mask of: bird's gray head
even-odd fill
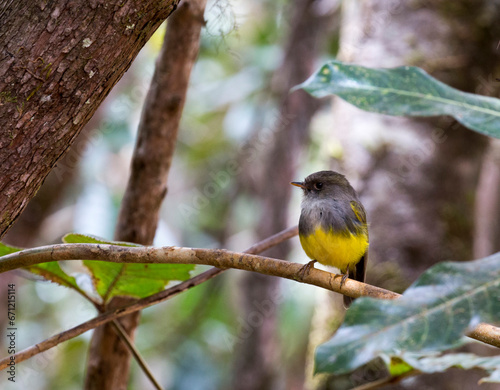
[[[315,199],[333,199],[337,200],[348,199],[357,199],[357,194],[343,174],[332,171],[320,171],[307,176],[303,182],[292,182],[291,184],[303,189],[306,198]]]

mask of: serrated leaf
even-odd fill
[[[315,74],[303,83],[295,88],[302,88],[314,96],[321,97],[333,94],[362,109],[368,111],[397,116],[429,116],[448,115],[453,117],[465,126],[476,131],[493,137],[500,138],[500,99],[463,92],[453,88],[435,79],[420,68],[407,66],[388,69],[374,69],[335,61],[331,61],[326,64]]]
[[[50,262],[23,268],[30,272],[38,275],[49,281],[71,288],[75,290],[86,297],[88,296],[78,287],[75,278],[65,273],[60,266],[58,262]],[[22,248],[13,247],[0,243],[0,257],[5,255],[23,250]]]
[[[122,264],[84,260],[84,265],[91,271],[97,293],[107,301],[112,297],[118,295],[132,296],[139,298],[145,297],[160,291],[171,281],[182,281],[190,278],[190,271],[194,270],[194,265],[184,264]]]
[[[367,298],[358,298],[347,312],[344,322],[332,339],[318,347],[316,354],[316,371],[339,374],[349,372],[379,355],[400,356],[404,353],[413,352],[421,353],[446,350],[463,344],[463,334],[474,327],[480,322],[494,323],[500,321],[500,253],[486,258],[470,262],[449,262],[441,263],[429,269],[398,299],[390,301]]]
[[[102,244],[115,245],[129,247],[139,247],[143,245],[133,243],[121,241],[113,241],[107,240],[103,238],[95,236],[76,233],[68,233],[61,239],[65,243],[79,243],[98,244]]]
[[[41,276],[45,279],[63,286],[71,288],[88,298],[88,297],[80,288],[77,283],[75,278],[69,275],[63,271],[58,262],[47,262],[49,263],[44,263],[33,266],[27,267],[25,269],[33,273]]]
[[[140,298],[148,296],[163,290],[170,281],[182,281],[188,279],[195,266],[188,264],[122,264],[99,261],[84,260],[83,264],[88,268],[91,273],[95,288],[98,294],[106,301],[117,295],[130,296]],[[81,243],[106,244],[133,247],[142,246],[137,244],[125,242],[111,241],[89,235],[71,233],[65,236],[62,240],[66,243]]]
[[[431,373],[442,372],[453,367],[465,369],[470,369],[477,368],[485,370],[490,375],[480,380],[483,382],[495,382],[500,383],[500,356],[479,356],[469,353],[451,353],[453,354],[437,355],[433,356],[405,355],[403,357],[404,361],[412,367],[422,372]]]

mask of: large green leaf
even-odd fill
[[[49,262],[23,268],[29,271],[40,276],[47,280],[73,289],[86,297],[88,296],[80,288],[77,284],[75,278],[69,275],[63,271],[58,262]],[[22,248],[13,247],[0,243],[0,257],[12,253],[17,252],[22,250]]]
[[[103,300],[107,301],[114,296],[119,295],[130,296],[141,298],[153,294],[162,290],[171,281],[182,281],[188,279],[195,266],[187,264],[123,264],[95,261],[84,260],[83,263],[91,272],[96,290]],[[107,244],[125,246],[141,246],[133,243],[109,241],[94,236],[78,234],[68,234],[62,239],[66,243],[82,243]]]
[[[332,339],[318,347],[316,354],[316,371],[340,374],[349,372],[376,357],[384,354],[397,357],[404,353],[413,352],[421,353],[444,350],[461,345],[464,341],[463,334],[474,327],[480,322],[494,323],[500,321],[500,253],[486,258],[470,262],[447,262],[438,264],[427,271],[397,300],[380,300],[368,298],[359,298],[347,312],[344,322]]]
[[[500,99],[462,92],[447,85],[433,78],[420,68],[407,66],[388,69],[375,69],[343,63],[339,61],[331,61],[326,64],[315,74],[296,88],[302,88],[317,97],[322,97],[332,94],[337,95],[348,102],[364,110],[385,114],[399,116],[426,116],[449,115],[467,127],[476,131],[493,137],[500,138]]]

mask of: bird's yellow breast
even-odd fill
[[[361,258],[366,252],[368,248],[368,235],[363,233],[358,234],[354,234],[350,232],[338,233],[331,230],[326,231],[319,227],[311,234],[306,236],[300,234],[300,241],[303,248],[306,253],[311,259],[316,260],[322,264],[338,268],[343,273],[345,273],[349,265],[353,265],[359,262]]]

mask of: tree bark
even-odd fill
[[[78,168],[82,155],[81,151],[85,148],[95,128],[93,124],[100,122],[99,113],[103,111],[101,106],[80,133],[67,152],[61,158],[48,175],[43,183],[16,221],[4,236],[2,242],[15,246],[28,248],[56,242],[64,234],[71,230],[70,220],[65,224],[57,223],[57,228],[47,231],[43,228],[47,218],[57,211],[66,198],[68,188],[73,186],[78,175]]]
[[[0,237],[2,237],[36,192],[47,175],[91,117],[110,90],[122,76],[145,43],[157,28],[176,7],[178,0],[147,1],[143,0],[105,1],[94,0],[16,1],[1,0],[0,5],[0,103],[0,165],[4,174],[0,175]]]
[[[80,132],[65,154],[59,159],[27,206],[16,221],[4,236],[2,242],[26,248],[59,242],[61,237],[72,229],[74,213],[68,210],[74,211],[74,201],[67,189],[72,189],[79,177],[81,160],[89,146],[98,142],[109,127],[109,122],[105,115],[114,99],[137,82],[137,78],[133,72],[126,72],[102,103],[89,121]],[[57,215],[63,208],[68,208],[67,211]],[[50,223],[50,229],[45,228]]]
[[[206,0],[185,0],[169,20],[163,45],[157,61],[156,67],[143,109],[138,132],[138,136],[131,165],[131,172],[120,210],[115,236],[115,240],[133,242],[145,245],[152,245],[157,227],[161,204],[167,192],[167,181],[176,142],[179,125],[186,97],[190,74],[198,53],[200,36]],[[116,333],[112,325],[108,324],[95,330],[91,343],[85,388],[89,390],[104,389],[127,389],[130,363],[130,353]],[[139,323],[140,311],[125,316],[120,322],[133,340],[135,330]],[[133,302],[134,298],[124,297],[114,297],[106,308],[113,309]]]

